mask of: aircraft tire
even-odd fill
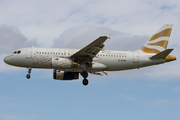
[[[28,73],[26,76],[27,79],[30,79],[30,75]]]
[[[88,83],[89,83],[87,79],[83,79],[82,83],[83,83],[84,86],[88,85]]]
[[[84,71],[81,73],[82,77],[86,79],[88,76],[88,72]]]

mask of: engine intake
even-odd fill
[[[79,72],[71,72],[56,70],[56,68],[53,72],[53,78],[56,80],[70,80],[79,79]]]

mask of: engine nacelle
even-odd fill
[[[56,70],[56,68],[53,72],[53,78],[57,80],[70,80],[79,79],[79,73],[77,72],[71,72]]]
[[[71,59],[65,58],[52,58],[52,67],[55,68],[65,68],[63,69],[69,68],[73,68],[78,67],[78,63],[73,62]]]

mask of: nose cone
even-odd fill
[[[7,64],[11,64],[11,56],[7,56],[4,58],[4,62]]]

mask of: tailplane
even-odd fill
[[[173,24],[164,24],[157,32],[157,33],[152,36],[152,37],[138,50],[143,52],[146,53],[157,54],[165,50],[166,50],[169,40],[173,26]]]
[[[169,62],[170,61],[176,60],[176,57],[171,55],[168,55],[174,50],[172,49],[167,49],[149,58],[153,60],[154,59],[164,59],[164,60]]]

